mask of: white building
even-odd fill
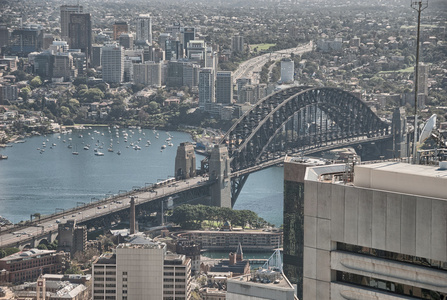
[[[190,275],[191,271],[191,261],[183,255],[171,254],[167,252],[166,244],[153,241],[144,237],[135,234],[128,243],[119,244],[115,250],[115,254],[106,254],[101,256],[93,265],[93,299],[105,299],[142,300],[158,299],[169,300],[186,300],[190,299],[191,287],[190,288],[191,279]]]
[[[136,21],[136,40],[139,41],[147,41],[151,46],[152,44],[152,24],[150,15],[146,14],[142,14],[141,16],[140,14]]]
[[[422,165],[413,165],[396,162],[383,162],[374,164],[354,166],[353,182],[344,183],[345,165],[330,165],[308,168],[304,178],[304,246],[303,269],[303,299],[447,299],[447,171],[434,166]]]
[[[205,104],[207,103],[211,103],[215,102],[214,93],[214,72],[212,68],[203,68],[199,73],[199,82],[198,86],[199,92],[199,108],[202,110],[206,109],[205,108]]]
[[[102,69],[102,75],[103,81],[108,82],[115,83],[119,83],[123,82],[124,76],[124,48],[115,44],[110,44],[102,47],[101,63]]]
[[[294,61],[288,58],[286,58],[281,60],[281,75],[280,82],[285,83],[290,83],[294,81]]]

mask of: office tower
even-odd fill
[[[92,38],[91,17],[89,13],[81,14],[83,13],[72,13],[70,15],[69,32],[68,30],[69,40],[69,44],[71,49],[79,49],[86,55],[87,63],[88,64],[90,63],[92,52]]]
[[[67,42],[65,41],[53,41],[51,45],[50,44],[48,51],[49,49],[52,53],[56,53],[67,52],[69,51],[69,46]]]
[[[194,27],[185,27],[181,29],[182,39],[182,43],[185,51],[185,55],[188,55],[188,51],[187,47],[189,42],[196,39],[196,32]]]
[[[171,36],[169,33],[160,33],[158,40],[158,43],[160,47],[164,50],[166,50],[165,46],[165,42],[172,37]]]
[[[101,63],[102,69],[102,75],[103,81],[108,82],[115,83],[119,83],[123,82],[124,76],[124,51],[123,47],[116,44],[110,44],[102,47]]]
[[[65,81],[69,81],[72,76],[75,69],[73,65],[73,59],[70,53],[57,53],[54,57],[53,72],[52,77],[55,78],[64,78],[61,80]]]
[[[166,60],[170,61],[171,60],[177,60],[183,58],[183,49],[181,44],[179,40],[177,39],[167,39],[165,42],[165,52]]]
[[[119,37],[119,44],[125,48],[126,49],[132,49],[133,47],[133,43],[134,37],[133,39],[133,34],[126,33],[122,33]]]
[[[167,26],[165,31],[168,33],[173,37],[178,37],[179,34],[180,36],[181,30],[181,26],[180,22],[172,22],[174,23],[170,26]]]
[[[119,21],[121,22],[115,22],[113,26],[113,38],[114,40],[118,40],[120,38],[121,34],[126,33],[129,31],[127,22]]]
[[[9,44],[9,48],[12,53],[22,56],[25,56],[32,52],[37,52],[41,50],[42,44],[42,36],[43,34],[40,26],[31,25],[27,25],[19,29],[15,29],[11,34]]]
[[[54,57],[51,53],[47,52],[42,52],[35,56],[34,61],[34,73],[39,76],[43,78],[51,78],[52,76],[53,67],[54,61]]]
[[[238,78],[236,81],[237,88],[238,94],[238,103],[243,103],[247,102],[245,99],[241,99],[242,88],[246,85],[251,85],[251,79],[249,78],[241,77],[243,78]]]
[[[161,64],[150,61],[138,64],[134,64],[134,84],[142,84],[148,86],[161,86]]]
[[[213,51],[212,47],[206,47],[206,52],[205,67],[207,68],[211,68],[215,71],[217,71],[218,59],[217,52]]]
[[[167,69],[167,80],[166,85],[169,87],[179,87],[186,86],[193,87],[198,85],[199,77],[200,66],[186,61],[169,61]]]
[[[134,62],[131,57],[127,56],[124,56],[124,69],[123,78],[123,82],[129,82],[133,81],[133,64]]]
[[[216,102],[218,103],[227,104],[227,105],[232,103],[233,97],[233,83],[232,72],[230,71],[218,71],[216,77]]]
[[[213,69],[209,68],[203,68],[199,73],[199,108],[202,110],[206,109],[205,108],[205,104],[207,103],[211,103],[215,102],[215,100],[214,95],[215,97],[214,88],[214,73]]]
[[[91,66],[95,68],[101,65],[101,64],[102,46],[103,45],[93,45],[92,48],[92,57]]]
[[[206,65],[206,45],[205,41],[201,40],[192,40],[188,42],[187,47],[187,58],[198,63],[203,67]]]
[[[62,5],[60,8],[61,33],[61,39],[67,41],[69,40],[69,31],[70,15],[76,13],[78,14],[83,13],[83,6],[77,5]]]
[[[141,236],[133,236],[129,243],[119,244],[115,250],[115,254],[106,254],[101,256],[98,260],[93,263],[93,299],[124,299],[135,300],[158,299],[190,299],[191,287],[191,261],[183,255],[174,254],[167,252],[166,244],[162,243],[154,242]]]
[[[7,25],[4,24],[0,24],[0,52],[3,50],[1,50],[4,46],[8,46],[9,42],[9,36],[10,34]]]
[[[357,299],[417,299],[426,298],[428,294],[430,299],[444,299],[447,295],[447,290],[444,284],[447,280],[447,199],[445,192],[445,179],[443,175],[447,171],[437,166],[417,165],[395,162],[387,162],[350,166],[344,164],[307,167],[292,158],[285,164],[284,175],[285,182],[284,201],[285,235],[284,262],[293,265],[302,265],[302,278],[298,283],[298,290],[303,289],[302,299],[343,299],[352,295]],[[286,254],[289,234],[293,239],[291,245],[301,253],[302,261]],[[287,231],[287,214],[298,214],[300,221]],[[301,185],[286,189],[288,183],[301,180]],[[295,234],[301,238],[293,238]]]
[[[146,14],[147,15],[141,15],[137,18],[136,23],[136,40],[140,42],[143,41],[147,41],[151,46],[152,44],[152,26],[151,19],[150,15]]]
[[[285,58],[281,60],[281,75],[280,82],[285,83],[290,83],[294,81],[294,61],[289,58]]]
[[[233,36],[231,42],[231,48],[232,52],[243,52],[244,50],[244,37],[239,35],[235,35],[237,36]]]

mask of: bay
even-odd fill
[[[174,174],[175,155],[178,145],[182,142],[191,141],[190,135],[182,132],[153,131],[149,129],[93,127],[94,128],[79,130],[75,129],[70,133],[58,133],[45,136],[36,136],[27,138],[25,143],[18,143],[0,150],[1,154],[7,155],[9,159],[0,161],[0,215],[15,223],[29,219],[31,214],[37,213],[44,214],[54,213],[56,209],[66,209],[120,192],[126,191],[165,179]],[[283,176],[281,167],[275,167],[250,175],[235,205],[234,209],[251,209],[269,222],[279,227],[282,223],[282,205]],[[162,145],[168,145],[167,139],[171,136],[172,147],[168,146],[161,152]],[[95,155],[94,148],[105,155],[101,156]],[[200,166],[201,156],[197,156],[197,166]],[[90,145],[89,150],[84,150],[85,145]],[[137,144],[142,150],[133,149]],[[72,155],[73,151],[77,151],[80,155]],[[114,152],[108,152],[108,148],[112,148]],[[121,150],[121,155],[116,154]],[[148,139],[151,144],[147,145]],[[72,148],[67,147],[71,144]]]

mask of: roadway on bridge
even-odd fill
[[[311,51],[313,49],[313,45],[312,40],[310,43],[293,48],[276,51],[271,53],[267,53],[253,58],[249,60],[245,61],[240,64],[238,68],[233,74],[233,82],[236,83],[237,79],[242,78],[251,78],[253,84],[259,83],[259,79],[258,76],[254,77],[255,73],[261,72],[263,66],[270,60],[275,61],[285,56],[289,57],[291,53],[300,54]]]
[[[11,232],[0,232],[0,248],[7,247],[11,247],[31,240],[36,237],[41,237],[53,232],[57,231],[59,223],[63,224],[70,220],[75,220],[80,223],[106,215],[115,212],[125,209],[129,209],[130,205],[130,196],[136,197],[136,205],[150,201],[152,201],[175,194],[193,187],[207,184],[208,177],[198,176],[187,180],[175,181],[167,185],[152,189],[148,188],[143,191],[136,190],[131,194],[119,195],[71,209],[64,212],[48,216],[44,216],[40,222],[33,222],[33,225],[19,228]]]

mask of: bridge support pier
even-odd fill
[[[215,145],[212,151],[209,161],[209,175],[210,180],[216,180],[216,183],[210,187],[211,201],[210,200],[211,205],[215,206],[232,208],[231,197],[231,187],[230,168],[230,164],[227,147],[224,145]]]
[[[189,142],[185,142],[180,144],[180,145],[177,149],[177,154],[175,160],[175,176],[176,180],[181,180],[190,178],[196,176],[196,158],[194,150],[194,146]]]

